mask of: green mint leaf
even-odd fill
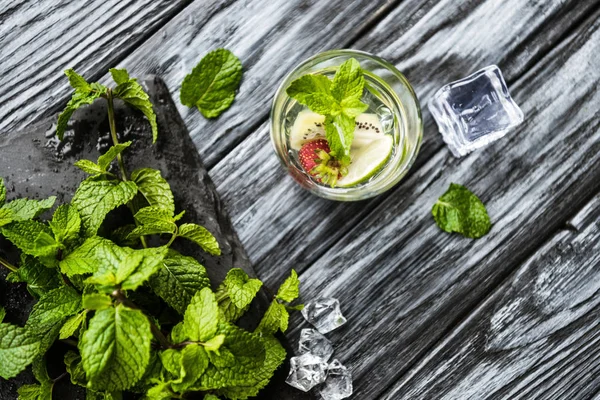
[[[368,105],[356,98],[344,98],[341,102],[342,113],[351,118],[355,118],[362,114],[368,109]]]
[[[27,284],[28,291],[36,298],[41,296],[53,289],[58,288],[61,284],[61,280],[57,271],[53,268],[47,268],[32,256],[22,254],[20,266],[17,271],[7,276],[7,281],[15,283],[18,282],[23,282]]]
[[[204,288],[210,288],[210,282],[205,268],[193,258],[182,255],[171,249],[168,254],[164,259],[158,271],[150,280],[150,285],[155,293],[162,298],[165,302],[179,313],[183,315],[191,300],[195,293]]]
[[[232,301],[227,288],[223,282],[218,288],[216,292],[216,296],[219,306],[220,314],[220,318],[229,322],[235,322],[245,314],[249,310],[249,305],[243,308],[238,308]]]
[[[40,222],[32,220],[25,220],[27,221],[14,222],[1,228],[0,231],[8,240],[26,254],[41,257],[52,258],[56,253],[57,249],[49,249],[42,245],[48,237],[52,238],[50,229],[45,225]],[[42,261],[46,266],[50,260],[44,259]],[[39,237],[40,241],[36,243]]]
[[[43,231],[38,234],[34,243],[35,255],[46,257],[44,256],[51,257],[55,255],[60,247],[52,235],[44,231]]]
[[[157,206],[151,206],[140,209],[135,215],[135,219],[142,224],[149,224],[170,223],[174,222],[173,216],[169,211]]]
[[[72,202],[80,214],[86,236],[91,236],[95,235],[108,213],[114,209],[131,201],[137,192],[136,184],[130,181],[122,182],[102,180],[93,177],[85,180],[81,183],[74,196]]]
[[[189,345],[180,351],[171,349],[163,351],[160,356],[162,363],[166,370],[177,378],[170,383],[175,392],[183,392],[199,379],[199,378],[205,371],[209,363],[208,357],[203,347],[198,345]]]
[[[288,277],[280,287],[276,297],[281,300],[289,303],[293,301],[299,297],[299,288],[300,282],[297,274],[295,270],[292,270],[290,277]]]
[[[206,394],[203,400],[221,400],[216,396],[211,394],[207,394],[207,396]]]
[[[204,251],[212,255],[221,255],[221,251],[218,243],[215,237],[205,228],[201,226],[194,224],[182,224],[179,228],[178,236],[188,239],[194,242],[200,246]]]
[[[27,322],[26,326],[28,330],[37,334],[43,334],[51,329],[56,325],[62,323],[66,318],[78,313],[81,309],[81,295],[73,288],[65,286],[52,290],[41,296],[39,300],[34,306]]]
[[[187,337],[193,341],[206,341],[214,337],[217,331],[218,317],[218,306],[214,294],[210,288],[204,288],[195,294],[187,308],[184,315],[184,330]]]
[[[140,243],[139,239],[133,238],[129,238],[129,236],[136,228],[136,224],[128,224],[121,226],[112,232],[111,233],[109,239],[120,246],[137,247]]]
[[[150,359],[151,334],[149,321],[141,311],[127,308],[119,304],[116,308],[110,308],[96,312],[94,316],[89,322],[89,328],[83,333],[80,343],[80,348],[83,361],[83,366],[89,380],[88,388],[95,390],[106,390],[117,391],[129,389],[143,376]]]
[[[20,387],[17,391],[18,395],[18,400],[39,400],[45,398],[41,396],[43,396],[42,389],[41,385],[35,384],[27,384],[29,385],[24,385]],[[50,398],[49,400],[51,400],[51,396]]]
[[[358,61],[354,58],[350,58],[342,64],[339,67],[333,79],[331,90],[332,95],[340,102],[348,98],[360,99],[362,97],[365,81],[363,72]]]
[[[248,275],[243,270],[238,268],[234,268],[229,271],[224,281],[228,293],[235,306],[242,309],[250,304],[262,286],[262,282],[257,279],[250,279]]]
[[[68,351],[64,357],[64,361],[66,368],[67,372],[69,373],[71,382],[75,385],[86,387],[87,385],[87,381],[84,369],[83,368],[81,357],[80,355],[73,351]]]
[[[305,97],[306,104],[310,110],[316,113],[323,115],[338,115],[341,111],[340,106],[332,95],[323,93],[316,93]]]
[[[59,339],[63,340],[68,338],[74,335],[81,325],[86,315],[84,311],[68,318],[60,330],[59,335]]]
[[[1,206],[5,203],[6,199],[6,189],[3,178],[0,177],[0,206]]]
[[[155,224],[148,224],[139,226],[134,229],[127,235],[127,239],[132,240],[143,236],[159,234],[164,234],[173,233],[177,227],[173,224],[161,223],[157,223]]]
[[[139,250],[135,250],[132,254],[125,258],[116,273],[117,283],[121,283],[121,288],[125,290],[135,290],[145,282],[161,268],[162,263],[168,252],[168,248],[164,246],[157,248],[151,248]],[[127,271],[122,274],[121,271]]]
[[[78,167],[78,168],[87,173],[94,176],[108,173],[97,164],[89,160],[83,159],[74,163],[74,166]]]
[[[160,382],[155,386],[149,389],[148,390],[143,400],[171,400],[175,395],[170,388],[171,384],[168,382]]]
[[[223,344],[225,340],[225,335],[220,334],[222,335],[217,335],[215,336],[211,339],[203,343],[204,348],[207,352],[208,351],[219,353],[219,349]]]
[[[57,128],[56,132],[59,139],[62,140],[69,120],[74,112],[82,106],[92,104],[97,99],[106,94],[107,88],[97,83],[91,84],[87,83],[84,78],[78,75],[74,70],[70,69],[65,71],[71,85],[75,90],[64,111],[59,115],[57,123]]]
[[[98,293],[90,293],[92,294],[87,294],[83,296],[83,307],[87,310],[102,310],[108,308],[112,306],[112,301],[110,296],[104,294]]]
[[[129,147],[133,143],[130,141],[118,144],[113,146],[109,148],[109,150],[98,158],[98,165],[101,169],[104,173],[108,168],[114,159],[116,159],[119,154]]]
[[[150,206],[161,208],[171,215],[174,215],[175,208],[173,195],[170,186],[166,180],[161,176],[161,172],[157,170],[148,168],[145,168],[136,170],[131,174],[131,178],[136,184],[140,193],[141,193]]]
[[[308,106],[308,102],[307,98],[317,93],[329,95],[331,94],[331,80],[323,75],[306,74],[293,81],[286,90],[286,93],[291,97],[295,99],[300,103]]]
[[[58,207],[54,213],[52,220],[48,223],[51,229],[57,242],[64,244],[74,242],[79,238],[79,234],[81,227],[81,219],[76,209],[67,204]]]
[[[74,275],[93,273],[96,272],[100,263],[106,262],[104,255],[113,253],[118,246],[106,239],[98,237],[92,237],[87,239],[83,244],[65,257],[59,264],[61,272],[70,277]]]
[[[38,356],[40,344],[38,340],[25,329],[17,326],[5,323],[0,323],[0,377],[7,379],[13,378],[26,368]]]
[[[126,70],[122,69],[120,70],[112,68],[110,72],[117,85],[113,92],[115,97],[120,99],[142,112],[145,115],[149,122],[151,127],[153,138],[153,143],[157,142],[158,130],[156,119],[156,115],[149,97],[142,87],[135,78],[130,78]]]
[[[217,117],[225,110],[230,107],[235,98],[236,91],[240,83],[242,75],[242,65],[239,59],[232,53],[225,49],[216,49],[206,55],[192,71],[183,80],[180,96],[181,103],[186,106],[191,107],[196,106],[206,118],[213,118]]]
[[[40,346],[39,349],[39,354],[44,355],[50,348],[58,338],[61,328],[67,318],[63,318],[65,319],[59,321],[46,332],[44,333],[38,332],[36,334],[39,339]]]
[[[273,300],[263,317],[256,331],[266,335],[272,335],[279,331],[284,332],[287,330],[289,321],[289,314],[285,306],[276,300]]]
[[[95,391],[88,389],[86,392],[86,400],[123,400],[122,392],[118,391],[114,392],[106,391]]]
[[[52,208],[57,197],[52,196],[47,199],[41,201],[25,199],[18,199],[5,204],[2,208],[12,210],[12,219],[15,221],[23,221],[32,219],[37,217],[44,212]]]
[[[8,209],[0,208],[0,227],[4,226],[12,222],[13,222],[12,210]]]
[[[5,311],[4,307],[0,306],[0,323],[2,323],[6,315],[6,311]]]
[[[324,125],[325,123],[326,138],[330,146],[332,152],[335,154],[336,158],[341,159],[345,157],[349,157],[351,147],[354,137],[355,123],[355,119],[347,116],[345,114],[341,114],[334,117],[326,117]]]
[[[432,214],[439,228],[449,233],[454,232],[459,233],[469,238],[479,238],[488,233],[491,227],[491,222],[485,207],[478,197],[462,185],[452,183],[446,193],[439,198],[432,208]]]

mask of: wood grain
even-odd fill
[[[390,399],[536,399],[589,399],[600,387],[600,296],[600,200],[598,196],[574,217],[571,225],[578,230],[562,230],[556,234],[533,255],[471,315],[441,343],[383,398]]]
[[[593,105],[599,102],[598,82],[600,78],[600,12],[596,12],[512,86],[512,91],[527,116],[525,122],[506,138],[460,160],[452,158],[446,148],[435,154],[401,186],[401,190],[391,195],[301,275],[305,297],[334,296],[339,298],[350,322],[331,336],[337,347],[336,357],[352,367],[355,378],[355,394],[360,399],[376,398],[434,343],[441,338],[530,254],[562,227],[570,217],[600,190],[600,176],[597,166],[600,161],[600,111]],[[476,241],[440,232],[432,221],[430,208],[451,182],[462,183],[478,194],[488,208],[494,226],[485,239]],[[292,322],[294,336],[303,325],[297,315]]]
[[[194,3],[165,26],[155,35],[119,64],[131,71],[133,75],[157,74],[166,81],[174,98],[179,99],[180,86],[183,79],[208,51],[224,46],[240,58],[244,68],[244,75],[236,100],[230,109],[215,120],[207,120],[195,109],[191,109],[179,104],[178,108],[188,127],[206,165],[210,168],[260,124],[266,120],[275,91],[285,75],[299,62],[325,49],[344,47],[359,33],[393,6],[395,2],[382,0],[349,2],[341,0],[318,1],[314,0],[275,1],[271,0],[255,0],[251,1],[229,1],[214,10],[201,1]]]
[[[70,91],[68,82],[62,71],[72,67],[92,80],[98,79],[115,62],[131,51],[188,3],[184,0],[134,0],[130,1],[108,0],[43,0],[39,1],[17,0],[0,0],[0,62],[3,72],[0,77],[0,133],[24,127],[33,120],[55,113],[65,105]]]
[[[408,1],[402,3],[357,44],[358,48],[382,55],[394,62],[407,74],[423,104],[427,102],[432,92],[446,82],[489,64],[499,63],[507,80],[512,82],[552,47],[555,42],[592,7],[593,2],[584,2],[575,7],[569,3],[553,3],[555,7],[549,7],[547,3],[535,5],[517,0],[506,2],[487,2],[477,7],[476,2],[460,1],[427,2],[421,6],[421,1]],[[404,199],[406,195],[406,185],[398,185],[393,191],[372,200],[351,204],[332,202],[317,198],[298,187],[279,165],[269,142],[267,123],[263,125],[210,171],[228,208],[241,239],[262,278],[274,285],[287,273],[285,268],[276,267],[285,259],[287,266],[303,270],[350,230],[360,228],[359,222],[378,204],[388,197]],[[428,111],[424,109],[425,130],[424,143],[414,168],[414,172],[444,145]],[[496,25],[487,23],[502,11],[509,8],[511,21]],[[449,37],[442,41],[434,34],[438,29],[442,32],[438,36]],[[503,38],[500,44],[494,45],[495,37]],[[415,51],[421,44],[426,47],[423,52]],[[472,13],[465,12],[471,8],[476,10]]]

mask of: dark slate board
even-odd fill
[[[137,168],[148,167],[160,169],[172,188],[178,210],[187,210],[183,221],[199,223],[211,231],[217,239],[222,249],[221,257],[213,257],[203,252],[196,246],[186,241],[177,241],[174,246],[184,254],[193,256],[206,267],[213,284],[221,282],[229,269],[236,267],[244,269],[250,276],[257,276],[233,228],[221,201],[166,87],[159,78],[150,78],[142,82],[147,89],[155,106],[160,135],[156,144],[152,145],[149,125],[141,114],[119,103],[116,104],[117,129],[120,141],[134,141],[124,158],[129,173]],[[59,204],[70,200],[79,183],[87,176],[72,164],[80,158],[94,159],[111,144],[105,102],[98,101],[94,105],[78,111],[74,116],[65,140],[60,143],[54,135],[54,118],[22,132],[13,132],[0,136],[0,176],[4,176],[9,198],[26,197],[40,199],[55,195]],[[7,321],[23,325],[34,302],[21,285],[10,285],[0,279],[0,304],[4,304],[8,312]],[[313,397],[293,390],[283,382],[288,369],[287,365],[280,369],[272,385],[261,394],[260,399],[309,399]],[[268,305],[267,295],[262,291],[241,324],[252,329]],[[20,384],[32,382],[32,375],[26,371],[15,382],[0,380],[0,400],[17,398],[16,389]],[[84,397],[83,392],[64,385],[54,394],[60,398],[78,399]],[[0,243],[0,253],[9,258],[14,255],[5,241]],[[59,366],[50,366],[51,376],[54,369],[60,370]],[[1,271],[3,278],[7,271]],[[60,348],[52,350],[60,352]]]

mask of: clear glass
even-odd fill
[[[397,184],[406,174],[415,161],[422,140],[423,126],[420,105],[413,89],[405,77],[391,64],[378,57],[365,52],[353,50],[333,50],[318,54],[300,64],[284,79],[275,96],[271,111],[271,139],[280,161],[294,179],[304,188],[321,197],[334,200],[351,201],[366,199],[382,193]],[[391,156],[385,165],[366,182],[350,187],[331,187],[321,184],[303,170],[297,159],[297,153],[290,145],[289,136],[298,113],[306,108],[287,95],[286,90],[292,81],[306,74],[322,74],[332,78],[340,65],[350,58],[355,58],[360,64],[365,73],[367,85],[362,101],[369,105],[369,111],[377,114],[386,134],[393,135],[393,148]]]
[[[445,85],[436,92],[428,104],[429,109],[437,124],[444,140],[455,157],[461,157],[476,149],[486,145],[505,136],[510,129],[522,123],[524,116],[523,112],[511,97],[500,69],[495,65],[490,65],[464,78]]]

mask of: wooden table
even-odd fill
[[[217,120],[207,121],[197,111],[179,107],[260,277],[275,287],[293,267],[301,274],[304,300],[330,295],[339,298],[349,324],[330,335],[336,346],[336,357],[354,370],[356,399],[600,399],[600,91],[600,0],[440,0],[361,0],[201,0],[195,2],[167,0],[1,0],[0,5],[0,132],[23,127],[64,107],[70,89],[61,71],[72,66],[90,80],[106,79],[109,66],[127,67],[133,76],[156,74],[164,79],[177,100],[182,79],[207,51],[221,46],[230,49],[242,60],[245,75],[234,106]],[[314,197],[297,186],[279,166],[268,138],[268,112],[276,86],[298,62],[320,51],[335,48],[356,48],[380,55],[395,64],[410,79],[423,105],[439,86],[492,63],[500,66],[515,99],[526,115],[525,122],[505,138],[460,160],[450,156],[428,111],[424,108],[425,134],[420,156],[408,176],[392,190],[372,200],[355,203],[330,202]],[[462,183],[478,194],[487,206],[494,225],[485,239],[471,240],[441,232],[433,222],[429,209],[451,182]],[[289,336],[294,340],[306,323],[296,315]]]

